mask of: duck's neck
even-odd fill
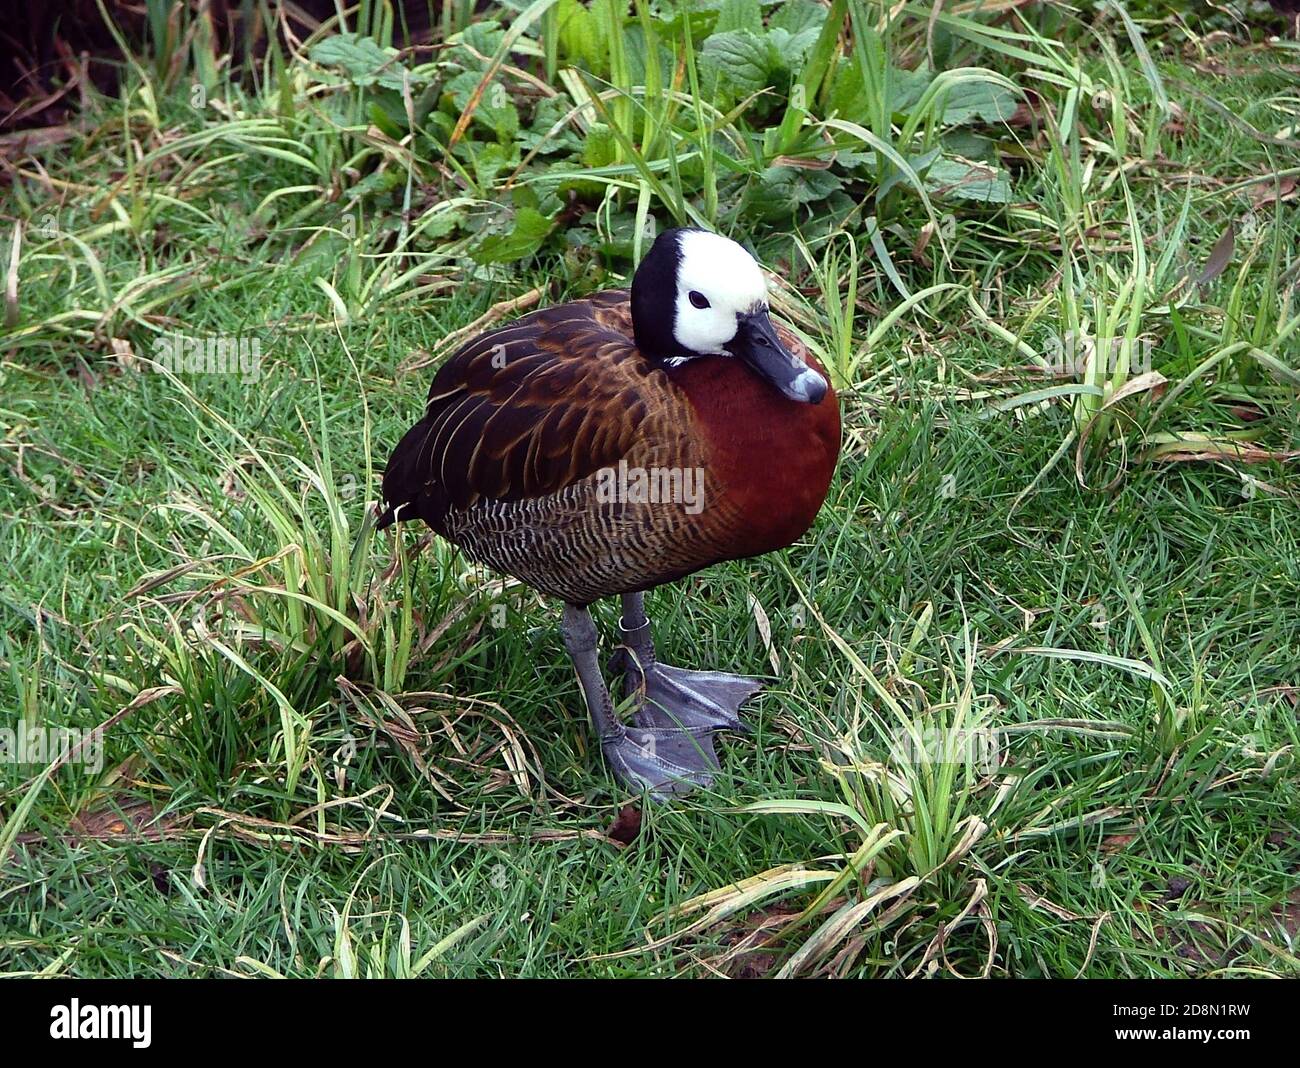
[[[749,525],[744,555],[754,555],[787,545],[809,528],[827,492],[840,448],[840,415],[833,388],[816,405],[789,400],[734,357],[700,357],[664,370],[689,398],[696,426],[708,447],[709,476],[718,480]],[[825,369],[809,355],[808,363],[825,376]]]

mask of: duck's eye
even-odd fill
[[[688,297],[692,305],[698,309],[705,309],[710,307],[710,303],[704,295],[697,291],[690,291]]]

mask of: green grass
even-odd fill
[[[532,159],[499,98],[450,145],[462,103],[410,94],[417,135],[378,89],[329,78],[303,56],[272,56],[245,89],[199,62],[124,64],[124,99],[90,98],[85,134],[61,151],[6,161],[5,230],[22,229],[3,359],[0,545],[11,566],[0,588],[0,725],[110,726],[102,771],[0,763],[0,972],[78,975],[587,975],[746,974],[1139,976],[1298,974],[1300,568],[1296,201],[1253,208],[1247,178],[1287,190],[1297,123],[1294,46],[1213,44],[1148,18],[1144,59],[1122,21],[978,22],[956,15],[927,37],[928,5],[886,24],[878,4],[833,4],[854,35],[847,51],[769,72],[780,94],[804,85],[807,126],[765,101],[703,93],[711,22],[691,23],[691,62],[646,68],[637,41],[667,31],[637,4],[623,37],[560,38],[541,7],[498,75],[516,93],[534,77],[573,103],[604,85],[596,159],[578,141]],[[624,281],[646,221],[698,217],[751,240],[784,279],[776,302],[839,371],[846,435],[840,467],[816,527],[788,552],[702,572],[647,600],[664,659],[771,677],[749,712],[755,734],[726,740],[717,790],[680,803],[648,806],[631,847],[604,837],[629,798],[602,768],[558,633],[556,605],[474,568],[442,543],[405,557],[366,520],[386,454],[417,414],[441,339],[538,285],[548,302]],[[1038,127],[953,122],[940,94],[910,116],[833,111],[835,62],[884,84],[931,53],[942,66],[1037,90]],[[261,376],[162,374],[145,364],[160,333],[258,339]],[[964,727],[999,730],[1005,759],[997,768],[903,760],[897,739]],[[842,187],[781,217],[760,192],[779,153],[828,160]],[[1012,194],[1007,201],[951,198],[926,153],[977,151],[983,137]],[[1128,365],[1045,372],[1051,338],[1070,330],[1116,341]],[[1117,399],[1145,339],[1161,383]],[[588,208],[564,215],[557,185],[578,175]],[[876,156],[854,170],[843,154],[872,142],[830,122],[850,122],[873,137]],[[367,7],[358,24],[386,46],[394,28]],[[1230,221],[1238,228],[1220,271],[1204,271]],[[190,108],[193,77],[224,109]]]

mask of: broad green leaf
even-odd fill
[[[801,67],[808,52],[816,43],[819,33],[818,27],[811,27],[798,33],[794,33],[778,28],[770,30],[767,35],[769,49],[781,58],[783,68],[791,70]]]
[[[925,175],[942,153],[942,149],[936,148],[927,152],[909,157],[907,163],[917,175]],[[880,183],[877,195],[877,199],[883,199],[891,190],[905,179],[905,174],[896,167],[888,166],[884,168],[884,174]]]
[[[828,116],[835,115],[854,121],[863,121],[866,117],[862,95],[863,91],[861,78],[856,65],[852,60],[842,57],[837,60],[825,101]]]
[[[813,0],[789,0],[774,11],[769,20],[769,28],[786,30],[794,37],[811,30],[815,38],[827,18],[827,9]]]
[[[947,125],[961,125],[976,121],[987,124],[1006,121],[1014,114],[1017,105],[1016,94],[1008,87],[985,81],[970,80],[957,83],[947,93],[944,104],[943,122]]]
[[[891,113],[896,116],[902,116],[908,113],[923,95],[933,79],[932,73],[926,69],[907,70],[890,67],[889,76],[889,99]]]
[[[998,147],[995,141],[979,134],[968,128],[959,128],[949,131],[942,139],[944,154],[951,156],[958,156],[971,160],[987,163],[995,167],[999,161]]]
[[[555,7],[560,56],[568,63],[582,67],[598,75],[607,74],[607,51],[601,25],[593,11],[577,0],[559,0]]]
[[[646,80],[647,58],[647,45],[644,27],[640,25],[624,26],[624,51],[629,76],[632,85],[644,85]],[[658,55],[660,73],[673,71],[675,57],[663,38],[655,40],[654,45]]]
[[[837,64],[828,99],[829,110],[850,121],[865,122],[869,120],[871,110],[858,65],[850,59],[841,58]],[[897,117],[905,116],[925,92],[932,79],[931,73],[926,69],[908,70],[890,68],[889,74],[888,96],[891,114]]]
[[[518,131],[520,123],[518,111],[510,95],[500,81],[496,80],[491,83],[479,99],[473,114],[473,121],[491,129],[500,141],[510,142]],[[468,108],[474,93],[480,85],[483,75],[478,71],[464,71],[449,81],[444,88],[444,94],[449,95],[456,110],[462,113]]]
[[[582,161],[585,166],[593,168],[609,166],[617,159],[617,143],[610,127],[601,121],[591,124],[581,156]]]
[[[722,33],[740,30],[745,30],[761,35],[763,31],[762,14],[758,0],[723,0],[717,22],[714,28],[714,33]]]
[[[932,163],[925,175],[925,184],[929,192],[940,198],[955,198],[988,203],[1007,203],[1013,198],[1008,176],[1004,171],[979,163],[945,157]]]
[[[786,166],[772,166],[763,171],[756,186],[752,188],[746,200],[746,208],[768,219],[787,218],[800,206],[821,201],[842,188],[843,180],[829,170],[808,170]]]
[[[574,131],[569,123],[565,122],[552,134],[553,129],[567,117],[571,104],[567,95],[542,98],[534,107],[528,129],[521,130],[517,136],[518,142],[525,151],[537,150],[543,156],[560,153],[570,156],[581,153],[584,142]]]
[[[542,247],[553,226],[553,221],[531,208],[520,208],[515,215],[514,226],[509,233],[492,235],[485,239],[473,253],[473,258],[481,264],[513,262],[536,253]]]
[[[709,81],[719,79],[743,94],[759,91],[771,83],[770,72],[779,66],[780,56],[773,56],[768,39],[745,29],[710,35],[701,51],[701,63],[709,73]]]
[[[472,163],[476,181],[483,187],[490,186],[502,173],[513,169],[518,163],[518,157],[513,147],[497,142],[489,142],[481,145],[476,144],[469,150],[472,155]]]
[[[328,67],[341,67],[350,81],[359,86],[378,84],[387,88],[402,89],[404,69],[397,59],[397,50],[381,48],[373,39],[352,33],[343,33],[324,38],[311,48],[309,57],[313,63]],[[413,84],[427,82],[427,75],[407,72]]]
[[[486,67],[488,61],[485,57],[491,57],[500,46],[506,32],[504,27],[492,20],[470,22],[459,36],[459,40],[468,48],[461,49],[457,56],[458,61],[463,57],[467,64],[474,66],[481,70]]]

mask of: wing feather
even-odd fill
[[[534,312],[504,327],[471,340],[448,359],[433,378],[423,418],[404,436],[388,462],[382,488],[388,508],[380,524],[420,516],[441,532],[449,509],[467,509],[480,500],[517,501],[552,495],[627,456],[657,414],[671,408],[675,390],[665,374],[642,356],[633,341],[627,291],[608,291],[587,299]]]

